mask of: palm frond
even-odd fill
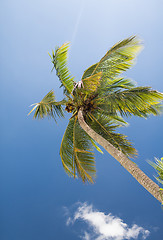
[[[100,94],[101,95],[105,94],[106,92],[110,93],[120,91],[127,89],[127,90],[131,89],[135,87],[135,83],[130,79],[123,78],[121,77],[122,78],[109,79],[106,81],[101,81],[100,87],[99,87],[98,91]]]
[[[55,52],[55,54],[53,50],[52,52],[52,56],[49,54],[52,60],[52,62],[54,66],[52,70],[55,68],[56,69],[56,73],[58,77],[61,82],[61,87],[65,88],[64,89],[64,93],[71,94],[73,90],[74,84],[74,79],[71,75],[67,66],[67,58],[69,46],[69,43],[64,43],[60,48],[56,48]]]
[[[82,79],[84,79],[90,76],[99,72],[103,72],[103,79],[112,79],[124,71],[125,71],[130,68],[133,64],[135,58],[142,48],[140,39],[135,36],[133,36],[115,44],[104,56],[99,62],[93,65],[87,69],[84,73],[82,77]]]
[[[62,105],[64,105],[66,104],[66,100],[64,98],[62,101],[56,102],[55,100],[55,96],[53,90],[51,90],[41,101],[41,102],[33,104],[34,105],[35,105],[31,111],[30,111],[28,115],[30,115],[35,109],[35,112],[33,118],[40,118],[42,119],[47,116],[54,118],[55,122],[56,120],[56,116],[60,117],[64,117],[63,108],[62,110]]]
[[[123,117],[119,115],[120,114],[115,111],[114,113],[110,111],[106,108],[105,107],[104,105],[103,108],[98,108],[98,113],[105,117],[105,116],[109,118],[109,121],[113,121],[111,122],[113,123],[118,127],[125,127],[123,126],[127,127],[128,126],[128,122],[125,121]]]
[[[136,149],[133,147],[131,143],[127,140],[125,135],[114,132],[120,126],[117,121],[114,121],[114,119],[109,117],[109,116],[99,113],[97,111],[93,113],[89,113],[86,117],[86,121],[89,126],[96,132],[108,141],[115,147],[126,155],[130,157],[133,157],[137,155]]]
[[[74,173],[73,155],[73,133],[74,123],[75,119],[73,118],[71,119],[70,119],[67,127],[62,139],[60,150],[60,154],[62,162],[64,169],[69,176],[74,176],[75,179],[76,175]]]
[[[163,185],[163,159],[162,157],[159,161],[159,159],[155,158],[155,163],[151,161],[148,161],[150,165],[154,167],[158,175],[157,178],[155,175],[155,177],[158,181],[159,182]]]
[[[75,117],[70,119],[67,128],[63,137],[60,150],[60,154],[62,161],[63,166],[68,175],[73,176],[75,179],[76,175],[76,174],[81,178],[83,182],[87,181],[92,183],[96,173],[94,157],[94,153],[92,152],[93,148],[90,138],[86,133],[80,126],[77,119],[77,115]]]
[[[161,102],[163,99],[163,94],[157,91],[153,90],[149,87],[135,87],[137,88],[132,88],[127,90],[121,91],[117,91],[110,94],[106,87],[106,89],[105,90],[99,99],[97,99],[97,105],[102,109],[105,111],[109,110],[110,114],[116,114],[116,112],[119,112],[122,116],[126,116],[135,115],[141,117],[146,117],[150,114],[158,115],[161,111]]]
[[[93,75],[87,78],[83,79],[83,81],[82,81],[84,86],[84,90],[89,91],[87,92],[92,92],[96,91],[98,86],[100,85],[100,81],[102,74],[101,72],[98,73]]]

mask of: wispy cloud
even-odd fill
[[[82,234],[81,239],[86,240],[122,240],[137,239],[140,235],[142,239],[146,239],[149,235],[150,232],[142,227],[138,226],[139,225],[133,224],[130,228],[125,222],[124,224],[123,220],[118,217],[114,216],[110,213],[106,215],[106,214],[97,210],[93,209],[93,206],[86,203],[84,203],[79,206],[73,215],[73,217],[69,217],[67,220],[67,225],[73,224],[78,220],[82,220],[88,224],[89,230],[90,231],[84,231],[83,236]]]
[[[76,22],[74,28],[71,41],[71,46],[72,46],[75,40],[77,33],[79,27],[80,21],[81,20],[84,8],[85,0],[82,0],[81,3],[80,10],[78,14]]]

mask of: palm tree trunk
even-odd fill
[[[81,108],[78,113],[78,120],[80,125],[87,134],[99,144],[125,168],[141,185],[149,192],[159,201],[162,203],[163,201],[163,195],[161,190],[160,192],[159,186],[154,182],[143,172],[138,168],[136,164],[135,164],[120,151],[111,144],[105,139],[88,126],[84,119]]]

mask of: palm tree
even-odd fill
[[[95,147],[98,151],[102,152],[97,143],[103,147],[129,171],[143,187],[145,187],[157,200],[162,201],[158,185],[146,176],[128,157],[135,157],[137,153],[136,150],[126,138],[126,136],[115,132],[116,129],[127,124],[123,117],[137,116],[147,118],[150,114],[157,115],[160,113],[163,94],[148,87],[137,87],[130,79],[120,76],[120,74],[130,68],[134,63],[135,58],[142,47],[140,39],[134,36],[122,41],[114,45],[104,56],[98,63],[94,64],[85,71],[80,81],[77,84],[69,71],[67,65],[67,55],[69,44],[66,43],[52,51],[51,59],[57,75],[61,83],[65,98],[58,102],[55,99],[54,93],[52,89],[40,102],[35,104],[30,113],[35,110],[34,118],[43,118],[47,116],[52,117],[56,122],[56,116],[63,117],[65,111],[72,114],[62,140],[60,150],[60,154],[63,166],[66,172],[70,176],[82,178],[83,183],[87,181],[93,183],[96,175],[95,160],[93,150]]]

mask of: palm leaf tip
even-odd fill
[[[38,105],[38,103],[34,103],[36,104],[29,105],[31,106],[29,107],[34,106],[30,112],[29,112],[27,116],[28,116],[35,110]]]

